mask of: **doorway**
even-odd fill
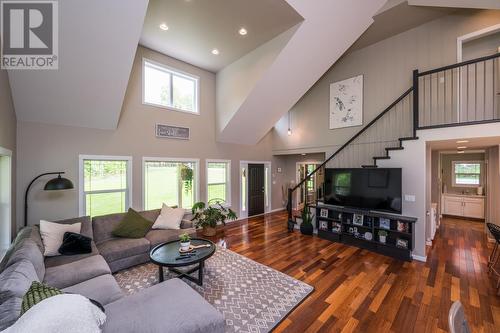
[[[4,252],[9,246],[11,241],[12,223],[12,168],[12,153],[11,151],[0,147],[0,257],[2,257]]]
[[[265,211],[265,181],[264,164],[248,164],[248,215],[251,216],[263,214]]]
[[[323,171],[321,168],[317,173],[313,174],[305,184],[305,186],[301,186],[296,193],[295,210],[301,210],[304,206],[304,204],[310,204],[315,203],[318,197],[318,190],[323,182]],[[316,161],[310,161],[306,162],[296,162],[296,184],[299,184],[307,175],[312,173],[322,162]]]

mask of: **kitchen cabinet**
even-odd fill
[[[473,218],[484,219],[484,196],[469,196],[465,195],[443,194],[442,199],[442,208],[443,214],[456,216]]]

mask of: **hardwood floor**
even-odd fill
[[[495,283],[488,275],[486,265],[492,245],[487,243],[482,223],[445,218],[432,247],[428,249],[427,262],[404,262],[367,251],[309,236],[302,236],[300,232],[288,233],[286,229],[286,212],[280,212],[229,224],[212,239],[232,250],[314,286],[315,291],[276,328],[275,332],[438,332],[448,331],[447,314],[453,301],[460,300],[464,306],[467,317],[473,332],[500,332],[500,296],[496,296]]]

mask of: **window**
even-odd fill
[[[170,206],[178,206],[189,210],[197,200],[198,186],[198,160],[166,159],[150,159],[148,158],[144,160],[144,206],[146,210],[161,208],[163,202]]]
[[[463,162],[453,161],[453,186],[458,187],[476,187],[480,186],[482,181],[481,177],[482,167],[482,163],[475,161],[469,161]]]
[[[80,156],[80,215],[98,216],[115,213],[124,212],[130,207],[131,197],[131,157],[115,157],[93,156]]]
[[[199,78],[194,76],[145,59],[143,61],[143,104],[147,104],[171,109],[179,111],[194,113],[199,114],[198,105]]]
[[[220,201],[224,203],[229,206],[231,205],[231,187],[230,183],[231,175],[231,165],[230,161],[226,160],[207,160],[207,201]]]

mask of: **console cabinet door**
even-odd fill
[[[464,198],[464,203],[463,208],[464,212],[463,215],[464,217],[479,218],[484,218],[484,200],[482,199],[468,198]]]
[[[458,216],[463,216],[463,199],[459,197],[445,196],[444,197],[444,214]]]

